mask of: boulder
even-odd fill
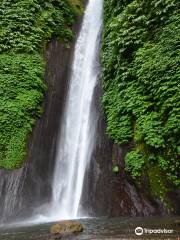
[[[58,237],[58,238],[65,235],[69,235],[74,233],[78,233],[83,231],[83,227],[81,223],[77,221],[73,220],[65,220],[67,221],[62,221],[55,224],[51,226],[50,231],[51,235]]]

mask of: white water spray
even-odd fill
[[[61,219],[74,218],[78,217],[78,212],[83,185],[84,175],[92,154],[94,140],[96,127],[96,122],[91,108],[94,89],[96,85],[99,72],[97,65],[97,58],[99,51],[100,34],[102,23],[102,16],[103,0],[89,0],[84,16],[80,33],[76,43],[72,68],[72,71],[63,119],[61,127],[61,131],[56,160],[53,184],[53,195],[50,209],[50,218],[55,219]]]

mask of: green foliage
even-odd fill
[[[43,58],[43,51],[46,44],[52,37],[58,38],[66,44],[72,39],[73,34],[70,28],[74,22],[77,11],[77,3],[82,11],[82,1],[54,0],[43,1],[41,0],[2,0],[0,7],[0,96],[0,167],[8,169],[16,168],[21,166],[26,156],[26,147],[27,139],[37,118],[41,116],[42,112],[41,104],[43,96],[47,88],[43,80],[45,69],[45,64]]]
[[[107,132],[112,139],[117,143],[127,143],[133,140],[135,147],[125,158],[126,166],[126,170],[136,178],[141,176],[143,170],[148,171],[149,164],[155,164],[166,179],[179,186],[180,182],[179,180],[180,164],[178,159],[180,147],[180,88],[179,84],[180,74],[179,66],[180,44],[180,28],[179,1],[175,0],[161,0],[157,1],[143,0],[125,1],[109,0],[105,0],[105,13],[103,42],[101,58],[103,70],[103,81],[104,95],[102,100],[107,118]]]
[[[6,51],[12,49],[14,51],[30,53],[36,52],[41,50],[43,44],[50,40],[52,36],[56,36],[63,39],[65,41],[69,40],[72,36],[72,32],[68,27],[69,25],[70,27],[74,20],[74,14],[70,6],[66,0],[59,0],[55,1],[51,0],[47,1],[33,0],[23,0],[15,1],[3,0],[1,4],[0,11],[0,51]]]
[[[126,6],[134,0],[108,0],[110,1],[106,1],[104,2],[105,16],[105,21],[107,22],[108,18],[111,22],[112,17],[116,16],[121,13]]]
[[[151,112],[144,115],[142,115],[137,118],[135,133],[134,138],[137,143],[140,142],[145,141],[146,145],[151,146],[155,148],[159,148],[161,147],[163,148],[165,144],[164,141],[163,134],[162,123],[160,120],[159,115],[155,112]]]
[[[127,154],[125,158],[126,168],[127,171],[131,172],[132,176],[135,178],[141,176],[142,172],[142,169],[145,163],[145,159],[143,155],[139,150],[134,150],[136,151],[132,151]]]
[[[112,169],[113,173],[119,173],[119,165],[115,164],[117,165],[114,165]]]
[[[72,8],[73,12],[78,15],[82,13],[84,9],[83,10],[82,0],[68,0],[69,3]]]
[[[0,153],[1,151],[0,165],[6,168],[10,168],[19,167],[22,163],[25,156],[25,148],[27,136],[31,132],[35,119],[40,116],[41,110],[39,105],[43,96],[43,94],[46,89],[46,87],[42,80],[43,78],[44,65],[42,58],[39,54],[27,55],[29,54],[19,54],[13,53],[9,54],[5,53],[0,56],[0,113],[1,111],[0,120]]]

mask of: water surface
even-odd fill
[[[162,218],[158,217],[138,218],[129,218],[124,217],[120,218],[100,218],[84,219],[78,220],[83,224],[84,228],[83,232],[74,236],[63,238],[61,239],[84,240],[111,240],[120,239],[118,240],[133,239],[176,239],[176,240],[180,239],[180,217],[174,217]],[[53,238],[49,235],[49,230],[52,223],[31,226],[3,228],[0,229],[0,240],[29,240],[31,239],[36,240],[52,240]],[[140,227],[150,229],[172,229],[174,233],[170,234],[144,234],[141,236],[136,236],[134,231],[136,227]]]

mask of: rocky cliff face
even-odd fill
[[[29,207],[34,207],[33,202],[39,205],[49,200],[49,198],[51,195],[51,186],[54,163],[56,151],[56,142],[58,138],[59,131],[58,130],[61,123],[61,117],[62,113],[67,90],[68,82],[68,76],[70,71],[71,61],[74,44],[73,43],[69,49],[66,48],[56,40],[52,40],[50,44],[48,45],[46,53],[46,58],[47,64],[45,77],[48,87],[48,91],[44,101],[44,107],[45,111],[41,119],[38,120],[30,140],[28,149],[29,149],[27,160],[27,165],[28,170],[27,172],[24,190],[24,197],[23,199],[25,203],[29,202]]]
[[[4,222],[8,217],[19,216],[26,215],[30,216],[34,208],[43,207],[44,204],[49,201],[51,194],[51,185],[56,149],[56,145],[64,102],[66,96],[72,57],[74,46],[74,41],[71,45],[69,49],[66,48],[56,40],[52,40],[47,48],[46,55],[46,59],[47,63],[45,79],[48,86],[48,91],[44,100],[44,114],[37,122],[29,141],[28,148],[28,154],[25,166],[21,169],[13,171],[0,170],[1,181],[0,190],[0,215]],[[106,129],[106,125],[100,101],[102,95],[101,84],[99,81],[94,94],[94,102],[92,107],[96,109],[98,125],[94,151],[89,168],[86,173],[82,198],[82,208],[92,216],[102,216],[106,215],[113,216],[138,216],[161,215],[166,213],[161,203],[147,194],[146,187],[142,188],[138,188],[126,175],[124,169],[124,155],[128,150],[128,146],[121,147],[113,144],[105,133]],[[117,176],[112,173],[112,164],[114,160],[120,164],[120,172]],[[75,31],[78,32],[81,20],[75,25]],[[174,205],[178,204],[176,199]],[[170,196],[173,199],[175,195]]]
[[[124,156],[132,146],[120,146],[113,144],[106,134],[106,126],[101,103],[102,90],[100,79],[94,94],[94,101],[92,108],[96,108],[96,113],[98,125],[94,152],[88,169],[85,177],[84,188],[82,196],[82,208],[94,216],[110,215],[108,216],[137,216],[164,215],[168,214],[159,200],[150,195],[148,183],[145,179],[143,185],[137,186],[126,174],[124,168]],[[34,208],[34,205],[40,206],[44,202],[49,200],[51,193],[51,185],[54,162],[56,151],[56,143],[58,135],[58,130],[61,123],[61,117],[67,90],[70,70],[71,68],[72,56],[74,48],[74,42],[69,49],[64,48],[57,40],[53,40],[49,45],[46,52],[46,57],[47,65],[45,77],[48,85],[48,92],[45,98],[44,105],[45,112],[42,117],[37,123],[35,127],[29,143],[29,151],[27,164],[25,167],[27,172],[23,189],[23,199],[26,210],[28,202],[28,209]],[[178,212],[178,198],[176,193],[172,192],[170,196],[177,214]],[[112,165],[114,161],[120,165],[120,172],[117,176],[112,173]],[[80,26],[81,18],[75,27],[75,31],[78,32]]]
[[[120,146],[113,143],[106,135],[106,125],[101,102],[100,101],[102,94],[101,83],[99,82],[96,88],[94,99],[94,103],[92,107],[96,108],[98,125],[96,142],[93,156],[88,170],[86,175],[82,197],[82,207],[86,213],[88,212],[93,216],[115,216],[113,217],[122,216],[147,216],[158,215],[160,216],[169,214],[160,200],[150,194],[150,188],[147,179],[142,179],[141,185],[137,185],[125,172],[125,167],[124,158],[126,154],[132,147],[131,145],[127,146]],[[174,214],[179,214],[178,201],[179,203],[179,194],[172,191],[169,195],[169,199],[174,209]],[[112,173],[112,169],[113,163],[117,163],[120,169],[119,174]]]
[[[85,213],[89,212],[93,216],[106,216],[104,215],[113,216],[146,216],[158,214],[159,215],[164,214],[164,210],[162,209],[161,204],[156,204],[158,203],[152,201],[148,198],[142,193],[137,190],[133,182],[125,175],[124,166],[124,154],[128,151],[128,147],[124,147],[122,148],[112,143],[105,133],[106,131],[106,125],[100,101],[100,98],[102,93],[101,88],[101,84],[99,83],[96,89],[94,106],[97,110],[98,121],[97,136],[94,152],[90,165],[85,177],[84,188],[82,196],[82,207],[85,211]],[[116,159],[116,161],[120,166],[120,173],[117,175],[113,174],[112,169],[113,159]]]

